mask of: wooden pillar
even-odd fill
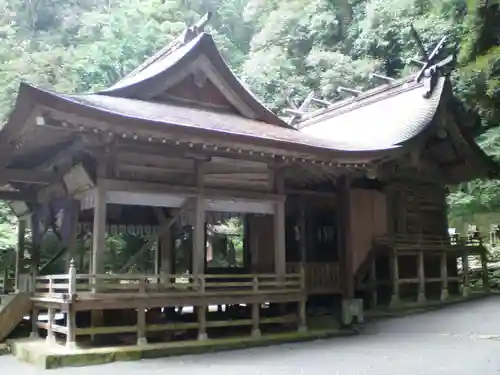
[[[489,279],[488,270],[486,249],[483,248],[480,254],[480,258],[482,269],[482,275],[483,289],[485,293],[489,293],[490,292]]]
[[[424,252],[422,251],[418,251],[417,254],[417,263],[418,285],[418,291],[417,302],[418,304],[422,304],[426,303],[426,294],[425,287],[426,289],[425,279]]]
[[[252,320],[252,330],[251,335],[254,337],[260,337],[261,335],[260,324],[260,303],[253,303],[252,306],[251,316]],[[256,294],[257,293],[259,288],[258,283],[258,277],[254,276],[253,279],[253,290]]]
[[[350,180],[345,176],[341,176],[338,180],[337,186],[338,188],[338,233],[341,267],[342,286],[344,298],[350,299],[354,298],[354,290],[353,259],[350,228],[351,207],[350,196]]]
[[[194,218],[193,248],[192,265],[193,274],[196,276],[204,274],[205,266],[205,258],[206,240],[205,236],[206,232],[205,221],[206,221],[205,214],[205,207],[203,185],[203,165],[199,162],[196,166],[197,174],[197,179],[198,193],[195,199]]]
[[[144,306],[139,306],[137,309],[137,345],[147,345],[146,328],[146,312]],[[146,292],[146,278],[141,278],[139,282],[140,283],[139,288],[139,293],[144,295],[140,297],[144,299]]]
[[[392,286],[392,292],[390,304],[390,308],[395,308],[399,306],[400,302],[400,294],[399,275],[399,271],[398,256],[397,252],[393,250],[390,257],[391,282]]]
[[[67,328],[66,343],[66,347],[70,349],[76,349],[76,313],[74,307],[73,302],[76,296],[76,270],[75,263],[74,259],[71,259],[70,262],[68,274],[68,294],[70,303],[68,308],[67,315]]]
[[[17,249],[16,258],[15,281],[15,289],[17,292],[21,291],[21,275],[23,272],[25,249],[26,220],[20,218],[18,225],[18,230]],[[23,289],[27,286],[23,285]]]
[[[98,178],[94,198],[94,207],[93,230],[92,255],[92,264],[91,273],[96,275],[104,273],[104,257],[106,242],[105,244],[106,226],[107,207],[106,198],[107,194],[106,187],[102,184],[100,184],[100,180]]]
[[[299,237],[300,235],[299,242],[299,247],[300,263],[304,264],[304,267],[306,267],[307,259],[306,231],[306,206],[305,197],[301,196],[299,198],[299,232],[300,230]]]
[[[275,210],[273,218],[274,244],[274,266],[276,275],[279,281],[284,281],[286,274],[286,244],[285,221],[285,199],[276,203],[275,204]],[[275,171],[274,176],[275,192],[278,194],[284,194],[284,187],[283,170],[280,169]]]
[[[72,207],[73,211],[72,212],[70,235],[68,243],[68,247],[66,257],[66,262],[68,267],[70,266],[71,260],[75,259],[77,255],[77,248],[78,230],[79,212],[80,214],[79,201],[74,201]]]
[[[284,280],[286,273],[286,260],[285,237],[285,202],[283,201],[275,204],[274,223],[274,262],[275,272],[277,276],[278,280]]]
[[[300,274],[300,283],[301,289],[303,293],[302,297],[298,304],[299,315],[299,319],[298,332],[307,332],[307,300],[305,272],[303,265],[301,263]]]
[[[462,255],[462,269],[463,277],[462,296],[464,297],[468,297],[470,293],[470,288],[469,267],[469,261],[468,257],[470,253],[466,252]]]
[[[376,259],[374,256],[371,262],[370,278],[371,300],[371,308],[376,309],[378,305],[378,287],[377,283],[376,266]]]
[[[447,300],[449,296],[448,285],[448,276],[447,257],[447,253],[443,251],[441,254],[441,263],[440,261],[441,269],[441,298],[440,296],[441,301],[445,301]]]
[[[31,329],[30,338],[37,338],[39,337],[38,322],[38,315],[39,311],[37,307],[33,306],[31,313]]]
[[[107,194],[106,187],[102,184],[100,179],[97,179],[97,184],[94,195],[94,206],[93,229],[92,255],[91,274],[96,275],[95,278],[92,283],[92,292],[95,293],[99,291],[99,281],[96,276],[100,275],[104,274],[104,263],[106,226],[107,206]],[[104,320],[103,311],[99,310],[91,310],[91,327],[101,326]],[[91,334],[91,340],[95,340],[95,336]]]
[[[161,276],[161,284],[168,286],[171,282],[170,277],[172,273],[172,261],[171,263],[172,255],[172,250],[171,229],[160,237],[157,251],[159,252],[158,256],[159,266],[160,266],[159,273]]]
[[[50,344],[55,342],[55,337],[53,329],[53,327],[55,323],[55,309],[51,308],[48,308],[48,314],[47,331],[46,342]]]
[[[198,328],[198,340],[205,340],[208,338],[207,333],[207,321],[206,316],[208,305],[202,305],[196,308],[199,327]],[[205,280],[204,275],[199,275],[198,280],[199,290],[201,294],[205,294]]]

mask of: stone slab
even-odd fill
[[[240,349],[286,343],[355,335],[359,331],[351,329],[344,329],[340,330],[312,330],[305,332],[297,332],[263,335],[258,338],[249,336],[245,337],[232,337],[232,338],[185,341],[165,343],[149,344],[141,346],[125,346],[83,349],[68,349],[61,345],[55,344],[48,344],[43,340],[39,339],[33,340],[14,340],[9,343],[11,351],[19,360],[27,362],[43,369],[51,369],[65,367],[73,367],[86,366],[110,363],[117,361],[132,361],[151,358],[155,358],[189,354],[200,354],[210,352]]]

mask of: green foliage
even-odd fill
[[[288,98],[303,99],[312,89],[325,99],[337,99],[336,87],[340,85],[363,89],[373,86],[368,74],[376,71],[396,77],[409,72],[404,60],[420,54],[410,34],[410,24],[417,29],[425,45],[430,49],[445,33],[460,48],[459,65],[453,77],[457,94],[469,107],[480,113],[485,133],[479,138],[483,147],[500,161],[500,54],[499,39],[500,21],[499,6],[478,0],[229,0],[0,0],[0,37],[2,44],[0,51],[0,121],[8,115],[21,80],[64,92],[85,92],[97,90],[113,83],[179,34],[186,24],[191,24],[207,11],[216,12],[209,27],[228,63],[266,104],[278,112],[289,106]],[[457,215],[477,210],[490,210],[500,208],[500,197],[497,181],[474,181],[456,188],[450,196],[451,214]],[[106,263],[112,271],[117,268],[143,240],[138,238],[110,237],[108,243],[110,250]],[[6,207],[0,204],[0,252],[15,245],[15,221]],[[146,267],[151,254],[146,254],[141,264]],[[87,240],[80,243],[82,251],[90,245]],[[88,259],[84,259],[81,266],[88,266]]]

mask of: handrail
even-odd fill
[[[453,235],[447,236],[413,234],[395,234],[391,236],[382,236],[373,238],[375,243],[387,243],[419,245],[433,245],[456,246],[478,246],[483,244],[482,239],[468,236]]]
[[[215,274],[193,275],[185,275],[159,274],[155,275],[133,274],[114,275],[108,274],[77,274],[72,261],[69,273],[65,275],[55,275],[39,276],[35,278],[35,296],[42,297],[70,299],[76,298],[77,293],[140,293],[159,293],[172,292],[207,293],[226,290],[232,290],[256,293],[273,291],[292,290],[302,291],[302,286],[305,282],[305,274],[303,270],[298,273],[288,273],[282,276],[274,274],[263,274],[223,275]]]

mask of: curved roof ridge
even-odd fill
[[[373,101],[386,99],[388,96],[381,95],[389,91],[390,91],[390,95],[395,95],[405,91],[410,90],[423,85],[423,82],[417,83],[415,80],[416,73],[405,77],[397,80],[393,82],[378,86],[374,88],[367,90],[356,96],[333,102],[329,106],[304,114],[301,119],[296,125],[298,129],[308,126],[321,116],[337,110],[341,108],[353,104],[349,109],[350,110],[354,109],[362,105],[362,102],[367,101],[371,102]]]
[[[209,71],[208,75],[215,76],[221,93],[232,103],[240,103],[236,107],[242,116],[266,122],[270,124],[291,129],[296,129],[284,121],[263,104],[234,74],[220,53],[211,34],[200,32],[196,35],[191,35],[188,39],[193,38],[185,44],[176,44],[162,50],[139,67],[134,73],[127,76],[109,88],[95,94],[126,98],[133,98],[147,101],[172,87],[189,74],[199,70],[202,65]]]

